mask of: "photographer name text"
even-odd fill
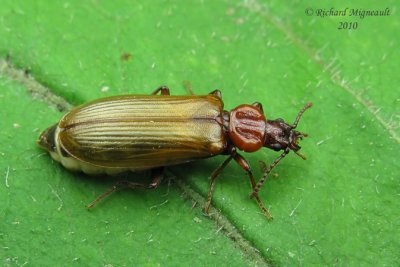
[[[362,20],[368,17],[387,17],[391,15],[391,11],[389,8],[379,9],[373,9],[351,8],[338,9],[333,7],[329,9],[319,8],[306,8],[304,13],[308,16],[316,16],[321,18],[334,17],[339,17],[343,18],[343,21],[339,21],[337,29],[341,30],[344,29],[353,30],[358,28],[358,20]],[[345,21],[344,17],[352,20],[350,21]]]
[[[386,8],[382,10],[370,10],[351,8],[346,8],[342,10],[339,10],[332,8],[328,9],[316,9],[315,11],[315,15],[321,17],[327,17],[336,16],[347,17],[345,16],[352,17],[360,17],[358,18],[363,19],[366,17],[389,16],[390,16],[390,9]]]

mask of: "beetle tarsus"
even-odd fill
[[[203,211],[205,215],[209,215],[210,202],[206,201],[208,202],[206,203],[204,209],[203,207]]]
[[[261,200],[258,195],[259,194],[255,194],[254,196],[259,206],[263,213],[267,218],[269,220],[273,220],[273,218],[267,209],[266,209],[261,201]]]

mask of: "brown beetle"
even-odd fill
[[[251,105],[243,104],[230,111],[224,111],[220,91],[216,90],[205,96],[170,96],[168,87],[160,87],[151,95],[131,95],[110,97],[96,100],[80,106],[67,113],[60,121],[43,132],[38,141],[39,146],[48,151],[54,160],[59,161],[66,168],[91,174],[114,174],[125,171],[152,170],[152,182],[148,184],[141,184],[124,181],[119,183],[110,190],[101,195],[88,206],[91,207],[102,198],[121,187],[144,188],[156,188],[162,180],[164,167],[219,155],[228,155],[228,158],[211,174],[211,182],[205,209],[206,214],[210,205],[216,178],[233,158],[247,173],[253,190],[251,196],[255,198],[259,206],[268,219],[273,219],[258,197],[258,192],[267,176],[280,160],[292,150],[304,159],[300,152],[299,140],[308,135],[295,130],[302,115],[312,104],[308,103],[299,113],[293,125],[285,123],[282,119],[270,120],[265,118],[261,104],[257,102]],[[254,152],[264,147],[278,151],[283,150],[282,154],[266,169],[261,179],[256,183],[249,164],[237,151]]]

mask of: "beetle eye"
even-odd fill
[[[271,147],[273,150],[277,151],[281,150],[281,145],[278,143],[274,144],[272,144]]]

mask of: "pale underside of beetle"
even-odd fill
[[[211,94],[204,96],[193,96],[133,95],[110,97],[94,101],[78,107],[65,115],[58,124],[48,128],[41,136],[39,140],[39,145],[48,150],[53,159],[57,161],[70,170],[79,171],[89,174],[115,174],[126,171],[138,171],[179,164],[220,154],[226,149],[227,143],[224,133],[221,116],[223,109],[223,104],[220,98]]]

